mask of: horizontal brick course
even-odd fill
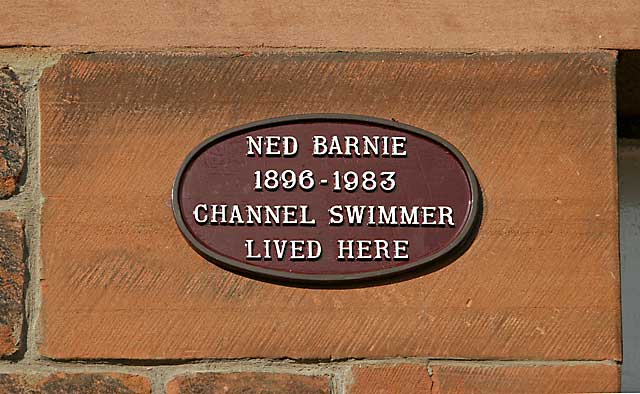
[[[525,394],[589,393],[614,393],[620,391],[620,371],[619,366],[602,364],[584,365],[567,365],[548,366],[484,366],[434,365],[432,369],[433,393],[446,394],[479,394],[483,393],[504,394],[518,393]]]
[[[24,257],[24,237],[23,222],[13,212],[0,212],[0,357],[12,355],[20,348],[22,339],[25,283],[25,277],[26,267]]]
[[[410,364],[361,366],[352,368],[352,381],[347,390],[347,394],[478,394],[486,393],[499,394],[519,393],[524,394],[592,393],[618,392],[620,388],[619,367],[615,365],[600,364],[584,365],[538,365],[522,366],[506,364],[502,366],[461,365],[457,364],[448,365],[445,362],[431,366]]]
[[[149,380],[141,376],[124,374],[110,373],[60,373],[50,375],[28,374],[0,374],[0,393],[58,394],[69,393],[80,394],[151,394],[151,386]]]
[[[372,1],[308,0],[303,3],[280,0],[265,1],[249,0],[188,1],[168,0],[158,3],[149,3],[132,0],[104,3],[69,0],[63,3],[34,0],[27,2],[16,2],[0,15],[0,25],[6,26],[0,33],[0,45],[86,46],[92,48],[250,47],[353,48],[421,48],[427,50],[508,49],[519,51],[543,48],[558,50],[593,48],[640,48],[639,9],[635,0],[618,0],[614,4],[595,0],[561,1],[490,0],[480,3],[461,0],[428,0]]]
[[[352,378],[347,390],[347,394],[422,394],[429,393],[432,385],[427,365],[403,364],[397,365],[365,365],[351,368],[351,372]]]
[[[214,373],[199,373],[175,377],[167,386],[167,394],[242,394],[246,393],[261,394],[329,394],[330,390],[329,377],[292,375],[279,373],[263,373],[247,372],[245,373],[230,373],[226,374]]]

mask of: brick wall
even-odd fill
[[[165,52],[125,51],[82,52],[63,48],[11,48],[0,51],[0,231],[0,392],[173,393],[514,393],[611,392],[619,390],[620,328],[616,154],[615,143],[615,51],[593,51],[573,53],[448,53],[377,51],[338,52],[296,49],[209,49]],[[396,119],[437,133],[456,145],[473,165],[483,189],[484,205],[482,224],[475,242],[460,259],[434,272],[401,282],[350,289],[319,289],[280,286],[235,275],[203,260],[184,242],[171,216],[171,183],[184,156],[203,139],[232,126],[281,115],[320,112],[354,113]]]

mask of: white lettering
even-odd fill
[[[406,144],[406,137],[398,136],[363,136],[359,137],[353,136],[332,136],[328,137],[322,136],[313,136],[313,141],[314,145],[313,152],[313,156],[328,157],[407,157]]]
[[[193,211],[194,220],[199,224],[203,224],[207,222],[208,218],[206,214],[206,212],[208,208],[206,204],[197,204]],[[206,211],[204,216],[205,217],[201,217],[198,212],[202,210]]]
[[[254,240],[245,240],[245,244],[247,252],[246,257],[246,258],[250,260],[259,259],[262,257],[259,255],[255,255],[253,249]]]
[[[257,247],[253,239],[245,240],[246,254],[246,258],[250,260],[271,260],[273,255],[279,261],[288,260],[293,261],[316,260],[322,255],[322,246],[320,242],[316,240],[279,240],[266,239],[262,241],[262,251]]]
[[[298,143],[296,138],[292,136],[247,136],[246,138],[248,147],[247,152],[247,156],[254,156],[263,157],[263,147],[266,147],[265,154],[267,156],[295,156],[298,150]]]
[[[219,223],[220,221],[221,224],[225,224],[227,220],[226,219],[226,209],[227,205],[211,205],[210,208],[210,223],[215,224]],[[218,222],[218,218],[220,218],[220,219]]]
[[[329,210],[330,216],[331,214],[330,221],[330,225],[342,225],[344,221],[344,217],[342,213],[342,206],[338,205],[334,205],[336,206],[332,206]]]
[[[383,260],[389,261],[398,260],[407,260],[409,257],[408,252],[409,244],[409,240],[395,240],[391,241],[377,239],[377,240],[337,240],[338,253],[337,260],[342,261],[360,261]]]
[[[401,225],[405,225],[410,226],[419,225],[418,216],[418,207],[411,207],[410,209],[405,206],[400,206],[401,220]]]
[[[434,216],[435,215],[436,207],[422,207],[423,213],[423,220],[422,224],[425,225],[437,225],[437,223]],[[429,219],[434,219],[430,222]]]
[[[313,145],[314,143],[313,154],[315,156],[321,156],[325,155],[327,151],[326,138],[327,137],[321,136],[313,136]]]
[[[346,211],[347,216],[349,225],[353,225],[356,224],[361,225],[363,222],[363,218],[366,206],[356,206],[346,205],[344,207]]]
[[[407,250],[409,246],[409,241],[407,240],[394,240],[393,242],[394,246],[394,250],[395,250],[393,259],[398,260],[405,260],[409,258],[408,253],[407,255]]]
[[[248,145],[247,156],[256,156],[254,155],[262,156],[262,136],[256,137],[251,136],[247,136],[246,138]]]
[[[455,226],[454,223],[452,215],[453,215],[453,209],[450,207],[446,206],[443,206],[439,207],[439,214],[440,218],[439,225],[444,224],[444,219],[446,216],[447,220],[447,224],[452,227]]]

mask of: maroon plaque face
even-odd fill
[[[226,131],[205,141],[189,155],[179,172],[173,189],[173,205],[176,221],[187,240],[202,255],[225,268],[270,278],[307,282],[344,282],[396,274],[440,259],[458,249],[470,234],[478,213],[479,191],[475,176],[463,156],[451,145],[431,133],[392,121],[348,115],[303,115],[261,121]]]

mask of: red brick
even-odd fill
[[[173,0],[151,3],[132,0],[113,2],[94,2],[70,0],[61,3],[42,0],[15,1],[0,16],[0,46],[24,45],[157,48],[194,47],[251,47],[398,48],[419,48],[437,50],[504,49],[516,50],[545,48],[555,50],[594,48],[640,48],[639,9],[636,0],[618,0],[614,4],[598,0],[564,1],[491,0],[480,2],[460,0],[405,0],[397,2],[375,1],[308,0],[303,3],[283,0],[260,1],[254,0],[194,0],[187,2]]]
[[[47,376],[23,374],[0,374],[0,392],[5,393],[55,394],[62,394],[67,393],[84,394],[151,394],[150,382],[144,377],[134,375],[110,373],[106,374],[88,373],[59,373]]]
[[[223,57],[213,55],[111,54],[107,53],[66,55],[40,79],[42,136],[41,181],[45,199],[42,215],[42,354],[54,358],[105,358],[156,359],[269,357],[321,358],[417,356],[486,359],[620,359],[620,319],[614,70],[615,56],[607,51],[576,54],[528,54],[321,53]],[[484,193],[483,219],[477,238],[466,253],[448,266],[413,279],[379,286],[344,290],[285,287],[250,279],[226,271],[203,259],[184,241],[174,221],[170,204],[172,182],[186,154],[205,138],[238,124],[288,114],[321,112],[354,113],[394,119],[437,133],[460,149],[475,170]]]
[[[398,365],[375,365],[352,367],[352,381],[347,390],[347,394],[471,394],[479,393],[506,394],[518,393],[522,394],[619,392],[620,388],[620,372],[618,366],[605,364],[578,365],[528,366],[472,366],[439,364],[431,366],[431,377],[426,365],[402,364]]]
[[[608,393],[620,391],[620,371],[617,365],[594,364],[588,365],[520,366],[504,366],[500,367],[447,365],[433,366],[433,394],[479,394],[483,393],[504,394],[518,393],[523,394],[594,393]]]
[[[246,393],[263,394],[329,394],[330,383],[328,377],[294,375],[275,373],[257,373],[247,372],[245,373],[231,373],[227,374],[211,373],[200,373],[175,377],[167,386],[167,394],[242,394]]]
[[[0,356],[8,356],[13,354],[20,348],[23,325],[25,273],[26,269],[24,258],[24,239],[23,222],[10,212],[0,212]]]
[[[348,394],[422,394],[430,392],[431,384],[428,369],[426,365],[419,365],[405,364],[403,365],[378,365],[360,366],[352,368],[352,381],[347,391]]]
[[[4,67],[0,69],[0,199],[13,195],[16,191],[19,179],[22,172],[25,160],[25,120],[24,93],[16,75],[10,68]]]

